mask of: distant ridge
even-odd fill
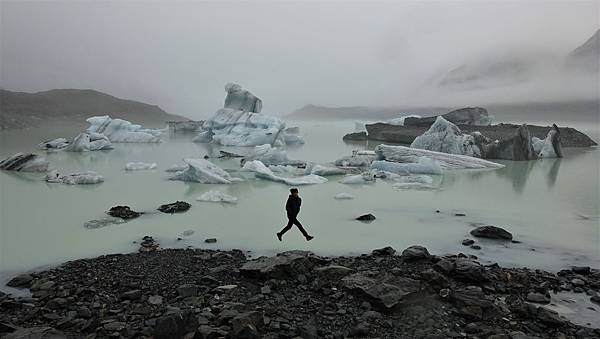
[[[86,89],[57,89],[34,93],[16,92],[0,89],[0,130],[34,127],[44,124],[79,123],[84,123],[86,118],[96,115],[109,115],[114,118],[120,118],[138,123],[161,125],[170,120],[176,121],[189,120],[184,117],[167,113],[158,106],[130,100],[121,99],[98,91]]]
[[[287,117],[294,119],[302,120],[317,119],[317,120],[338,119],[380,119],[394,117],[407,114],[434,115],[437,113],[445,113],[451,110],[450,108],[442,107],[376,107],[360,106],[338,107],[328,107],[309,104],[288,114]]]

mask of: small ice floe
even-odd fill
[[[335,161],[335,166],[344,167],[368,167],[376,158],[376,154],[372,152],[364,151],[353,151],[353,155],[343,157]]]
[[[203,159],[183,159],[187,166],[183,171],[177,171],[169,180],[177,180],[202,183],[207,184],[229,184],[234,182],[241,181],[241,179],[232,177],[229,173],[207,160]]]
[[[372,162],[370,168],[389,172],[399,174],[431,174],[438,175],[442,173],[442,170],[438,162],[432,159],[425,157],[419,157],[418,162],[412,163],[399,163],[382,160],[377,160]]]
[[[346,193],[339,193],[334,196],[334,199],[341,200],[349,200],[354,199],[354,196],[352,194]]]
[[[276,175],[266,166],[262,162],[257,160],[252,160],[254,161],[249,161],[244,164],[243,169],[245,171],[254,172],[255,177],[259,178],[288,184],[289,185],[299,185],[318,184],[322,183],[327,182],[326,178],[316,175],[311,174],[303,176],[295,177],[284,177]]]
[[[146,170],[150,170],[158,168],[156,163],[130,162],[125,165],[125,170],[129,171]]]
[[[70,152],[82,152],[102,150],[107,150],[114,149],[109,139],[105,135],[98,133],[82,133],[75,137],[74,140],[63,150]]]
[[[346,171],[342,169],[336,167],[332,167],[316,164],[312,164],[312,163],[307,166],[305,170],[305,174],[312,174],[322,176],[342,175],[346,174]]]
[[[238,202],[238,198],[230,195],[225,194],[217,190],[211,190],[209,191],[204,193],[195,200],[200,201],[211,202],[230,203],[234,204]]]
[[[164,170],[167,172],[178,172],[186,170],[188,167],[188,165],[186,164],[175,164]]]
[[[249,152],[244,156],[244,160],[247,161],[257,160],[268,166],[273,165],[286,165],[291,163],[286,151],[282,149],[273,147],[269,144],[265,144],[263,145],[256,146]]]
[[[65,175],[62,174],[56,170],[51,170],[46,176],[46,181],[50,183],[62,183],[71,185],[84,184],[95,184],[104,182],[104,177],[92,171],[81,172]]]
[[[562,151],[560,139],[560,131],[555,123],[548,133],[545,139],[540,139],[536,137],[532,137],[532,145],[536,154],[537,154],[539,158],[562,158]]]
[[[391,187],[397,190],[438,190],[438,188],[429,184],[422,183],[416,182],[403,182],[405,183],[399,182],[401,183],[394,183]]]
[[[105,116],[96,116],[89,118],[86,121],[91,124],[86,131],[88,134],[97,133],[106,136],[111,142],[120,143],[154,143],[161,142],[160,136],[164,130],[158,129],[154,129],[144,128],[140,125],[134,124],[128,121],[120,119],[113,119],[107,115]]]
[[[49,140],[41,143],[37,146],[41,149],[50,151],[51,150],[59,150],[64,148],[68,146],[69,145],[69,141],[65,138],[57,138],[55,139]]]
[[[364,173],[356,175],[348,175],[341,179],[339,182],[345,184],[371,184],[375,183],[376,179],[376,177],[370,172],[364,172]]]
[[[30,153],[23,153],[19,152],[11,156],[0,161],[0,169],[5,170],[13,171],[30,172],[46,172],[48,168],[49,162],[45,157],[38,155]]]
[[[121,224],[126,222],[126,220],[121,218],[115,217],[106,217],[101,219],[91,220],[84,223],[84,227],[88,229],[96,229],[105,227],[117,224]]]

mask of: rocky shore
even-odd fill
[[[139,253],[109,255],[72,261],[50,270],[22,275],[13,278],[7,285],[31,290],[31,297],[16,297],[0,293],[0,337],[11,338],[343,338],[480,338],[500,339],[551,338],[600,338],[600,330],[573,324],[544,306],[553,301],[552,292],[565,291],[580,293],[598,304],[600,285],[600,270],[587,267],[571,267],[556,273],[520,268],[501,268],[497,264],[482,266],[476,259],[462,254],[441,256],[431,255],[424,247],[412,246],[399,253],[390,247],[374,250],[371,254],[354,257],[319,257],[309,252],[293,251],[251,260],[241,250],[221,251],[194,249],[169,249],[145,250],[156,246],[141,246],[145,249]],[[144,242],[154,242],[149,236]]]
[[[351,133],[344,139],[351,140],[362,140],[366,139],[395,143],[402,143],[409,144],[413,142],[415,138],[426,132],[430,126],[403,126],[380,123],[366,125],[367,132],[365,136],[358,133]],[[459,125],[458,126],[462,132],[467,134],[478,131],[487,137],[493,140],[501,140],[508,139],[514,136],[517,130],[520,125],[512,124],[500,124],[488,126]],[[563,147],[588,147],[597,145],[597,143],[585,134],[573,128],[565,127],[560,127],[561,143]],[[543,126],[527,125],[528,129],[532,136],[542,139],[546,137],[551,128],[550,126]]]

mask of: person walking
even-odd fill
[[[291,229],[292,225],[296,225],[307,241],[311,241],[314,237],[308,234],[308,233],[303,227],[301,223],[297,220],[297,216],[299,213],[302,200],[299,195],[298,188],[291,188],[290,191],[291,194],[289,196],[286,203],[286,209],[288,220],[287,224],[280,232],[276,233],[278,239],[282,242],[282,237],[285,233]]]

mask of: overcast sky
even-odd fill
[[[464,105],[477,103],[475,98],[430,92],[425,84],[435,75],[474,60],[514,54],[544,54],[561,56],[583,43],[600,27],[600,1],[495,1],[355,2],[204,2],[142,1],[120,2],[98,1],[41,2],[0,0],[0,86],[9,90],[36,91],[58,88],[91,88],[117,96],[159,105],[168,112],[195,117],[208,116],[222,105],[225,95],[223,87],[228,82],[238,82],[263,100],[265,113],[285,114],[308,103],[332,106],[366,105],[379,106],[399,106],[415,104],[437,104],[449,99]]]

